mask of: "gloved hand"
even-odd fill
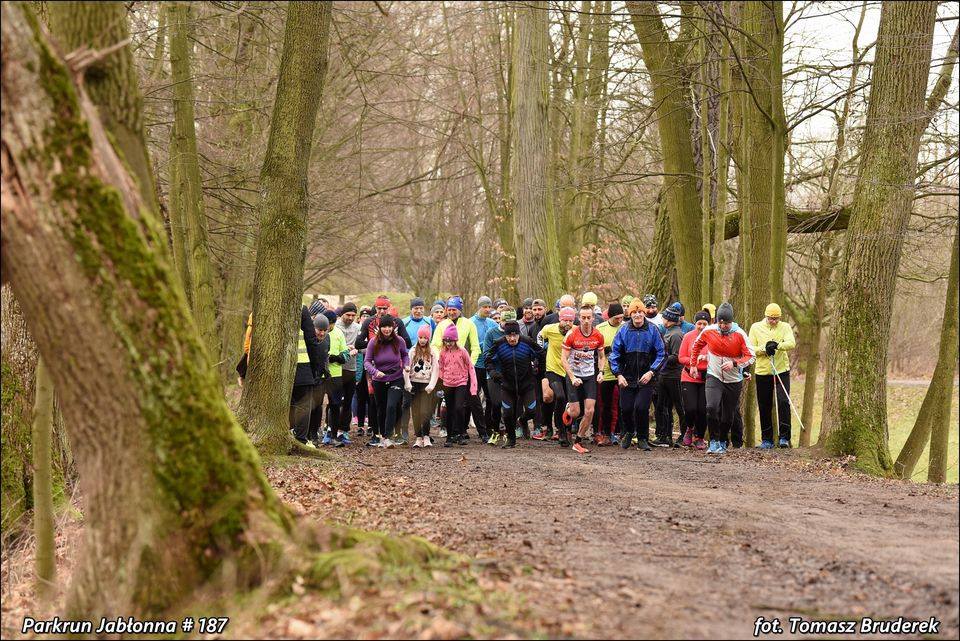
[[[765,347],[765,351],[768,356],[774,356],[776,352],[778,346],[778,342],[771,340],[766,343]]]
[[[498,385],[502,384],[503,378],[502,373],[498,370],[493,370],[491,374],[491,380],[498,384]]]

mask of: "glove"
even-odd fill
[[[491,380],[498,384],[501,384],[503,380],[503,376],[501,372],[495,369],[491,374]]]
[[[771,340],[766,343],[765,347],[765,351],[768,356],[774,356],[776,352],[778,345],[776,341]]]

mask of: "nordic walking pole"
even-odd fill
[[[781,380],[775,366],[773,357],[770,357],[771,362],[771,366],[775,379],[780,385],[784,392],[787,398],[789,406],[793,412],[794,415],[797,419],[802,431],[806,431],[800,416],[797,412],[790,396],[789,392]],[[774,397],[775,403],[777,400],[777,396],[775,392]]]

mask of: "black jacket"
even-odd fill
[[[487,370],[491,372],[493,380],[503,388],[510,391],[521,391],[531,388],[536,384],[538,379],[534,366],[543,351],[535,341],[525,336],[521,336],[516,346],[510,346],[505,337],[501,337],[495,341],[484,355]]]

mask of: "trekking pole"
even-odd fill
[[[781,389],[784,391],[787,398],[788,404],[797,419],[801,429],[801,431],[805,431],[800,415],[797,412],[788,391],[780,378],[774,363],[774,357],[770,356],[771,367],[776,381],[780,384]],[[774,393],[774,400],[778,396]]]

